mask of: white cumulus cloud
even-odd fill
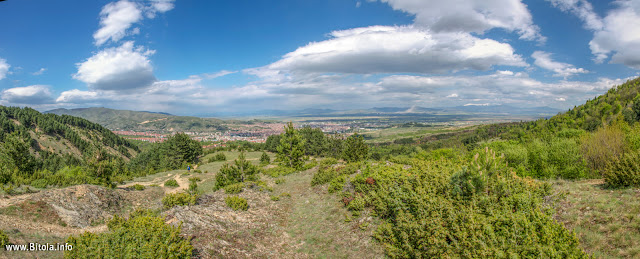
[[[21,87],[17,87],[4,90],[1,94],[1,99],[3,104],[28,105],[36,105],[52,103],[53,101],[52,95],[49,86],[43,85],[30,85],[32,86]]]
[[[566,78],[575,75],[575,74],[588,73],[589,71],[582,68],[577,68],[570,64],[554,61],[551,56],[551,54],[543,51],[535,51],[531,56],[535,59],[534,64],[539,67],[555,72],[554,76],[562,77]]]
[[[532,16],[527,7],[521,0],[450,0],[446,1],[436,0],[379,0],[389,4],[392,8],[415,15],[415,25],[426,27],[435,32],[471,32],[482,33],[493,28],[500,28],[509,31],[514,31],[518,33],[521,39],[543,41],[546,39],[540,33],[540,28],[533,23]]]
[[[466,33],[443,33],[433,34],[428,31],[410,26],[406,27],[388,26],[372,26],[332,32],[330,39],[319,42],[313,42],[285,55],[278,61],[262,68],[245,70],[245,72],[263,77],[284,77],[282,72],[321,73],[352,73],[357,74],[410,72],[419,73],[443,73],[453,70],[487,70],[496,65],[519,66],[527,65],[509,44],[501,43],[491,39],[481,39]]]
[[[127,30],[130,29],[133,24],[138,22],[143,18],[141,9],[138,4],[124,0],[110,3],[104,6],[100,14],[100,22],[101,28],[96,31],[93,35],[95,40],[95,44],[99,46],[105,43],[109,40],[116,42],[118,41],[127,35]]]
[[[640,0],[618,0],[613,2],[615,8],[608,12],[604,18],[601,18],[596,14],[591,5],[587,0],[547,0],[554,6],[566,12],[572,13],[577,16],[584,22],[587,29],[594,31],[594,38],[588,43],[597,63],[603,62],[609,58],[611,63],[616,63],[625,65],[636,69],[640,69]]]
[[[146,50],[141,47],[135,47],[133,41],[128,41],[118,47],[108,48],[97,53],[83,62],[77,64],[78,68],[78,72],[72,76],[73,78],[81,81],[87,83],[89,87],[95,90],[126,90],[149,87],[156,79],[153,73],[153,68],[149,57],[155,52],[152,50]]]

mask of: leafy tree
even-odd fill
[[[343,157],[347,162],[356,162],[365,160],[368,156],[368,146],[366,145],[362,136],[356,133],[348,137],[345,142],[345,146],[344,150]]]
[[[277,161],[279,161],[281,165],[297,169],[301,169],[304,163],[304,151],[305,141],[300,134],[294,127],[292,122],[289,122],[285,128],[285,132],[282,133],[281,136],[280,144],[277,149]]]
[[[615,158],[619,158],[625,151],[625,141],[624,132],[617,126],[610,126],[606,128],[601,128],[593,134],[583,137],[581,147],[583,156],[589,168],[593,171],[601,172],[606,166],[608,161],[610,161]]]

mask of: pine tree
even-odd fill
[[[348,162],[356,162],[365,160],[368,156],[368,146],[364,142],[364,138],[356,133],[353,135],[348,137],[345,142],[345,146],[343,156],[344,160]]]
[[[265,152],[263,152],[260,159],[260,163],[263,164],[268,164],[270,163],[270,159],[269,155]]]
[[[301,169],[304,163],[304,151],[305,141],[300,134],[294,127],[292,122],[289,122],[285,127],[285,131],[281,135],[280,144],[277,149],[277,161],[282,165],[288,167],[297,169]]]

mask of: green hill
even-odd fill
[[[185,116],[179,116],[163,113],[156,113],[140,111],[117,110],[113,109],[92,107],[94,108],[62,109],[57,109],[45,112],[60,115],[68,115],[80,117],[101,125],[112,130],[156,131],[169,132],[198,131],[219,131],[228,129],[223,124],[225,121],[213,118],[204,118]]]

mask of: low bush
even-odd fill
[[[145,190],[146,187],[144,185],[136,184],[133,186],[134,189],[140,191]]]
[[[338,192],[343,190],[346,180],[348,176],[346,175],[341,175],[337,177],[333,179],[332,179],[329,185],[328,190],[329,193],[333,193]]]
[[[587,258],[586,254],[581,250],[575,234],[554,220],[552,206],[544,199],[552,194],[550,184],[518,176],[507,166],[503,158],[488,149],[478,153],[461,167],[458,162],[446,160],[405,159],[406,164],[380,164],[368,166],[350,180],[351,186],[342,196],[342,202],[357,216],[363,208],[368,208],[383,221],[374,232],[374,237],[385,249],[387,256],[394,258],[437,258],[441,257],[482,258]]]
[[[288,167],[281,166],[277,166],[277,167],[270,168],[265,170],[264,173],[265,174],[270,176],[274,178],[291,174],[296,172],[296,169]]]
[[[328,167],[338,163],[338,160],[334,158],[326,158],[320,161],[320,167]]]
[[[228,185],[224,187],[225,193],[230,194],[237,194],[243,191],[243,189],[245,185],[244,183],[238,183],[234,184]]]
[[[313,161],[311,162],[310,162],[304,165],[303,166],[301,170],[302,171],[308,170],[313,168],[317,166],[318,164],[317,162]]]
[[[165,181],[164,186],[167,187],[179,187],[179,186],[178,182],[174,179],[170,179],[170,180]]]
[[[125,219],[116,215],[113,219],[108,222],[108,226],[109,232],[101,233],[86,232],[78,236],[71,236],[65,241],[69,244],[74,248],[64,253],[64,258],[190,258],[192,255],[193,248],[189,240],[185,239],[180,235],[181,227],[176,227],[166,224],[163,218],[155,215],[151,211],[138,210],[131,214],[130,219]]]
[[[246,199],[236,196],[229,196],[225,198],[225,203],[226,203],[228,207],[232,208],[234,210],[244,210],[244,211],[248,210],[248,204]]]
[[[603,172],[602,175],[605,181],[609,186],[613,187],[617,187],[640,186],[640,152],[630,152],[632,153],[627,153],[620,158],[615,158],[609,162],[606,168]]]
[[[198,182],[202,181],[201,178],[197,177],[193,177],[189,178],[189,181],[192,182]]]
[[[198,196],[183,192],[181,193],[170,193],[165,195],[162,200],[163,205],[166,210],[175,206],[179,206],[192,205],[196,204],[196,203]]]
[[[225,154],[223,153],[217,153],[207,161],[210,163],[220,161],[226,161],[227,159]]]
[[[276,195],[272,195],[271,197],[270,195],[270,199],[273,201],[279,201],[280,199],[280,197]]]
[[[333,179],[338,175],[335,169],[331,167],[326,168],[321,166],[318,170],[313,176],[311,183],[312,186],[325,184],[329,182]]]
[[[280,178],[275,180],[275,184],[280,184],[285,183],[285,179]]]
[[[193,173],[196,173],[200,174],[203,172],[201,171],[202,170],[197,169],[193,170]]]
[[[6,244],[7,246],[9,243],[10,245],[8,236],[1,230],[0,231],[0,249],[4,249]]]

